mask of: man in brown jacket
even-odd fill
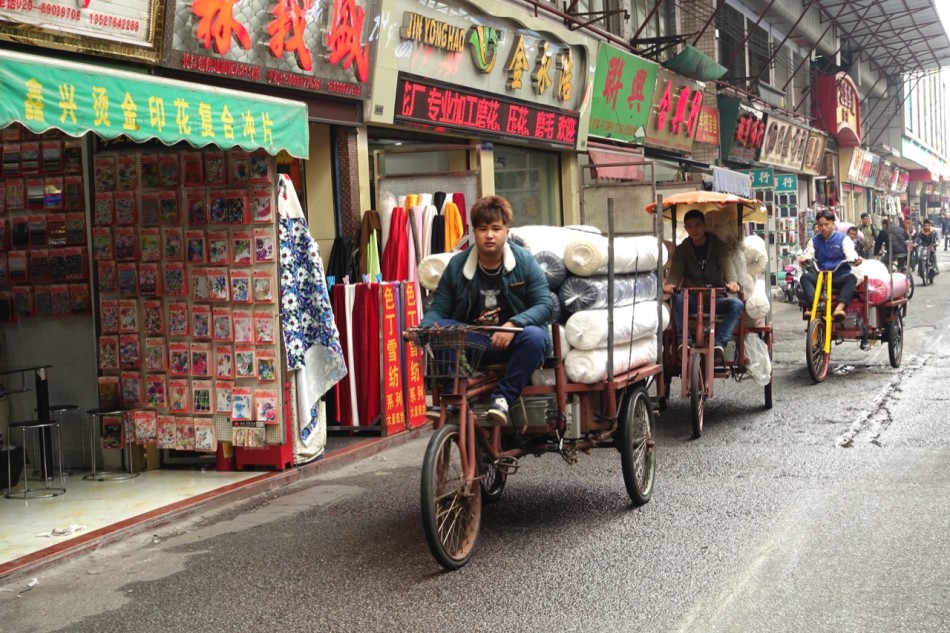
[[[711,286],[724,287],[729,291],[735,293],[739,291],[737,275],[734,263],[723,242],[714,235],[706,232],[705,217],[701,211],[693,209],[684,214],[684,227],[689,237],[675,248],[664,292],[672,295],[672,310],[678,341],[682,338],[683,294],[674,291],[681,287],[690,288]],[[716,315],[722,317],[722,324],[715,330],[714,349],[717,362],[721,362],[724,347],[730,339],[741,317],[743,305],[739,298],[720,295],[716,301]],[[691,294],[689,310],[694,314],[697,309],[696,300],[699,295]]]

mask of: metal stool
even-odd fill
[[[60,433],[64,432],[66,427],[65,423],[67,420],[66,414],[70,411],[78,409],[78,406],[74,404],[62,404],[58,405],[50,405],[48,408],[50,415],[56,414],[60,425]],[[83,467],[86,462],[86,430],[84,425],[80,424],[82,459]],[[67,470],[64,475],[68,476],[73,474]],[[36,413],[35,407],[33,412]],[[64,469],[65,465],[61,464]]]
[[[130,436],[126,433],[126,443],[122,449],[123,461],[127,461],[128,471],[96,471],[96,441],[97,433],[101,435],[101,428],[102,418],[106,416],[116,416],[120,415],[124,417],[127,411],[121,410],[97,409],[87,409],[92,425],[92,430],[90,443],[92,468],[90,473],[84,476],[83,480],[106,481],[115,481],[129,479],[139,476],[134,470],[131,453],[129,449],[132,443]]]
[[[34,420],[11,422],[9,428],[11,434],[17,430],[21,430],[21,438],[24,464],[23,473],[23,485],[22,490],[14,492],[9,489],[5,496],[9,499],[29,499],[54,497],[65,493],[65,481],[62,466],[63,461],[61,428],[58,422]],[[30,469],[26,464],[31,436],[35,448],[38,443],[40,450],[40,475],[42,479],[42,487],[30,488]],[[51,485],[53,470],[53,465],[47,462],[45,456],[47,452],[45,430],[50,428],[53,453],[59,460],[59,486]],[[11,465],[12,459],[8,459],[8,482],[12,482]]]

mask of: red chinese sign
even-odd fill
[[[718,146],[720,141],[719,118],[719,112],[718,108],[710,106],[702,106],[700,113],[698,130],[696,132],[695,141],[716,145]]]
[[[408,412],[408,423],[411,428],[416,428],[426,423],[426,399],[423,375],[423,352],[411,343],[405,343],[406,370],[405,383],[406,400]],[[420,307],[416,293],[416,286],[412,283],[405,283],[404,288],[404,297],[405,315],[404,319],[405,329],[418,325],[420,318]]]
[[[170,67],[296,89],[362,99],[368,97],[374,35],[378,22],[380,0],[334,0],[330,2],[311,0],[177,0],[168,3],[166,24],[175,26],[167,31],[162,64]]]
[[[397,84],[395,120],[399,122],[437,128],[448,128],[479,132],[484,136],[511,137],[535,140],[557,145],[576,145],[578,130],[578,114],[534,106],[526,103],[503,99],[494,95],[484,95],[449,87],[421,78],[400,74]]]
[[[399,324],[399,312],[397,304],[398,284],[390,283],[380,284],[382,312],[381,326],[382,330],[382,374],[383,404],[382,408],[387,435],[405,430],[405,409],[403,395],[403,377],[401,367],[400,345],[402,340]]]
[[[646,145],[687,153],[691,150],[699,124],[703,100],[703,85],[677,75],[661,67],[658,72],[656,86],[646,132]]]
[[[853,80],[842,71],[835,75],[818,77],[816,81],[816,106],[818,111],[817,124],[830,134],[836,137],[841,147],[856,147],[861,145],[861,134],[860,95]]]

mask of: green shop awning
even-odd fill
[[[275,156],[282,148],[294,157],[305,158],[309,155],[308,116],[306,105],[300,102],[205,86],[86,64],[76,63],[0,50],[0,129],[16,121],[38,134],[54,128],[76,137],[92,132],[108,140],[123,135],[139,142],[156,139],[170,145],[183,140],[199,148],[213,144],[222,149],[240,147],[250,151],[262,149]]]

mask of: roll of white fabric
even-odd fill
[[[418,278],[421,285],[428,290],[433,291],[437,288],[440,279],[448,263],[456,253],[436,253],[428,256],[422,259],[418,266]]]
[[[571,273],[579,276],[606,275],[608,268],[608,238],[603,236],[587,235],[573,240],[565,246],[564,255],[565,265]],[[651,236],[637,236],[614,238],[614,267],[617,274],[648,271],[656,269],[658,255],[656,238]],[[663,263],[665,263],[667,255],[666,247],[662,246]]]
[[[600,235],[599,228],[582,225],[577,225],[569,227],[561,227],[541,225],[531,225],[527,226],[512,227],[509,234],[522,243],[533,255],[541,251],[550,251],[558,255],[562,255],[567,244],[581,236],[589,234]]]
[[[768,267],[768,258],[766,246],[764,241],[759,235],[747,235],[743,242],[743,246],[746,262],[746,268],[749,273],[756,277],[763,275]]]
[[[636,339],[655,334],[657,323],[657,301],[646,301],[637,304],[614,309],[614,346],[624,344]],[[608,338],[608,311],[604,309],[575,312],[568,320],[564,328],[568,341],[574,349],[589,350],[606,347]],[[668,326],[670,317],[668,305],[662,304],[662,330]]]
[[[393,211],[397,204],[396,196],[389,192],[383,192],[380,194],[379,211],[381,225],[380,244],[380,253],[385,252],[385,247],[390,234],[390,228]]]
[[[745,307],[746,315],[750,318],[756,320],[763,318],[768,314],[770,306],[769,299],[766,288],[766,284],[764,279],[760,278],[756,280],[753,293],[745,298]]]
[[[591,384],[599,382],[605,379],[607,374],[608,351],[605,347],[592,350],[584,350],[572,349],[567,355],[564,362],[565,370],[569,381],[585,384]],[[613,369],[615,374],[655,360],[657,351],[657,338],[651,335],[614,347],[613,362]]]

